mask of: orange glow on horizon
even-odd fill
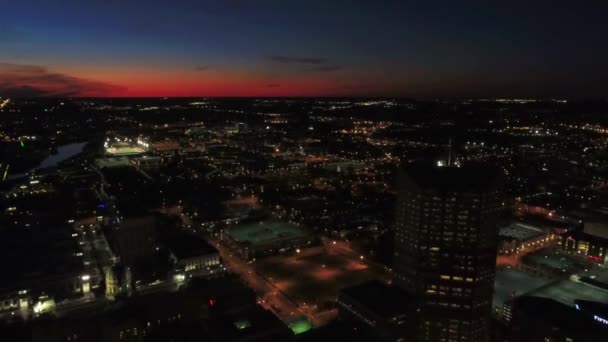
[[[288,72],[276,73],[262,69],[254,71],[243,69],[223,70],[219,69],[200,71],[171,68],[163,68],[114,66],[88,66],[84,65],[74,66],[56,65],[43,69],[16,66],[3,75],[15,87],[31,87],[51,96],[92,97],[230,97],[283,96],[288,97],[349,96],[364,92],[369,96],[371,88],[377,93],[387,89],[386,85],[378,87],[378,80],[367,75],[357,75],[340,73],[296,72]]]

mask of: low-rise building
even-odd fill
[[[259,256],[271,255],[312,245],[314,242],[314,237],[306,228],[290,223],[279,221],[270,220],[257,223],[253,223],[233,226],[225,230],[222,234],[222,239],[237,253],[243,258],[249,260]]]
[[[356,321],[368,327],[377,339],[381,341],[413,341],[415,334],[416,304],[413,298],[403,290],[397,287],[387,285],[379,281],[372,281],[344,289],[340,293],[337,303],[339,310],[339,318],[347,320]]]
[[[225,270],[222,264],[218,250],[205,241],[196,236],[183,233],[178,233],[167,236],[164,240],[170,251],[170,257],[173,261],[178,269],[183,271],[190,276],[207,276],[220,273]]]
[[[608,217],[605,215],[594,215],[586,218],[583,224],[582,228],[562,235],[560,243],[561,249],[569,254],[581,256],[591,261],[603,264],[608,264]]]
[[[514,223],[502,228],[499,231],[499,242],[498,253],[506,255],[513,254],[538,249],[552,243],[556,240],[556,236],[552,231],[527,224],[519,223]]]

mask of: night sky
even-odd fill
[[[0,0],[0,96],[394,96],[422,97],[497,96],[549,96],[608,97],[608,1],[406,1],[279,0],[223,1],[187,0],[158,1],[98,0]]]

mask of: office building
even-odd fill
[[[497,169],[480,166],[454,167],[440,167],[415,164],[404,169],[400,177],[398,205],[396,216],[394,266],[396,284],[411,292],[419,302],[420,311],[416,328],[419,341],[488,341],[498,236],[498,220],[503,204],[500,189],[502,174]]]

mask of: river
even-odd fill
[[[57,147],[57,153],[51,155],[46,158],[36,167],[32,169],[25,173],[10,175],[7,179],[15,179],[19,178],[24,177],[33,172],[40,169],[55,167],[60,163],[81,153],[88,142],[81,142],[79,143],[75,143],[64,145]]]

